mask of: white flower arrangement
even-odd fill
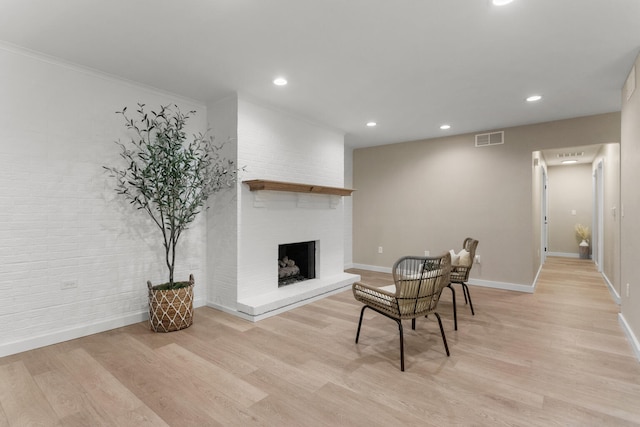
[[[582,224],[576,224],[575,227],[576,236],[579,242],[582,241],[589,241],[590,235],[589,227]]]

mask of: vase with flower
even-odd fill
[[[576,224],[575,229],[576,237],[579,243],[579,257],[582,259],[588,259],[590,255],[590,245],[589,241],[590,235],[589,227],[582,224]]]

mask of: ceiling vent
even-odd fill
[[[495,132],[480,134],[475,134],[475,146],[478,147],[494,145],[504,144],[504,131]]]
[[[584,152],[569,152],[567,153],[560,153],[556,156],[560,159],[571,158],[575,157],[579,157],[584,156]]]

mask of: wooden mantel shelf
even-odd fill
[[[354,190],[345,188],[331,187],[309,184],[295,183],[275,181],[257,179],[255,180],[247,180],[242,182],[248,185],[251,191],[258,191],[262,190],[275,191],[280,191],[304,193],[324,194],[342,196],[350,196]]]

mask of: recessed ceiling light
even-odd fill
[[[497,6],[502,6],[510,3],[514,0],[493,0],[492,3]]]
[[[371,121],[367,123],[366,126],[370,127],[374,127],[378,124],[375,122]]]
[[[275,79],[274,78],[273,83],[278,86],[283,86],[287,84],[288,83],[286,79],[281,77],[279,77]]]
[[[526,98],[527,103],[528,102],[533,102],[538,101],[542,99],[542,96],[540,95],[533,95]]]
[[[566,160],[562,161],[562,164],[572,164],[577,163],[577,160]]]
[[[448,124],[444,124],[440,126],[440,129],[445,130],[449,129],[452,127]]]

